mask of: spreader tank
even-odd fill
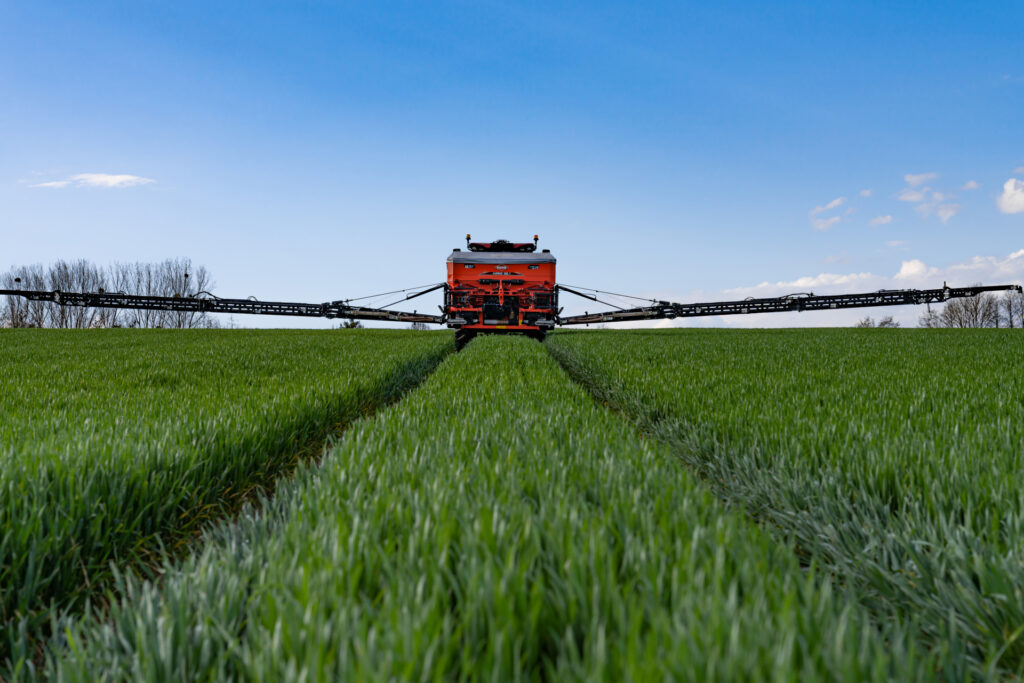
[[[536,251],[537,235],[533,242],[515,243],[503,240],[491,242],[472,242],[467,234],[467,252],[456,248],[447,259],[447,285],[445,306],[448,327],[456,329],[459,337],[467,340],[478,332],[504,332],[523,333],[542,338],[544,333],[555,326],[558,310],[556,279],[556,259],[548,250]]]

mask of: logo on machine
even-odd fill
[[[508,266],[504,265],[498,265],[494,267],[498,270],[506,270]]]

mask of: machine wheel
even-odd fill
[[[460,328],[455,331],[455,338],[456,350],[461,351],[469,341],[471,341],[476,335],[475,331],[464,330]]]

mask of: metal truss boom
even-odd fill
[[[37,291],[0,289],[0,295],[20,296],[33,301],[51,302],[64,306],[129,309],[159,310],[202,313],[219,313],[315,317],[404,322],[443,323],[443,316],[404,312],[348,305],[342,300],[317,304],[307,303],[262,301],[251,298],[245,299],[233,299],[212,297],[168,297],[99,292],[84,293],[55,291]]]
[[[561,317],[556,321],[560,325],[571,325],[646,320],[761,313],[814,311],[838,309],[940,303],[955,298],[971,297],[984,292],[1011,290],[1020,292],[1022,287],[1015,285],[1000,285],[951,288],[945,285],[938,289],[879,290],[875,292],[816,296],[811,293],[769,298],[751,298],[735,301],[680,304],[666,301],[659,301],[650,306]],[[560,286],[560,290],[579,295],[575,290]],[[583,295],[590,300],[594,297]]]

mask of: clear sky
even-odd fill
[[[684,301],[804,291],[825,292],[1024,281],[1024,2],[870,2],[534,3],[462,2],[48,2],[5,0],[0,9],[0,267],[83,257],[101,263],[185,256],[211,269],[219,295],[317,302],[442,281],[445,257],[469,233],[482,240],[540,238],[559,258],[559,279],[566,283]],[[722,325],[846,325],[864,313],[857,311],[702,321]],[[244,325],[325,326],[327,321],[249,318]],[[917,308],[895,310],[906,325],[917,321]]]

